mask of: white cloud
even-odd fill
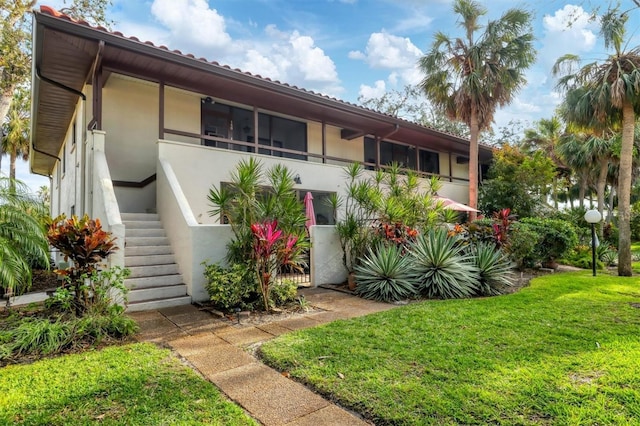
[[[151,6],[151,14],[162,25],[160,29],[127,20],[118,24],[118,29],[124,33],[159,44],[164,44],[171,49],[176,49],[212,60],[275,80],[334,96],[345,90],[341,87],[335,63],[315,42],[311,36],[295,31],[283,31],[273,24],[267,25],[258,37],[251,36],[251,31],[242,32],[243,38],[232,38],[226,28],[234,22],[211,8],[205,0],[154,0]],[[245,29],[256,26],[255,22],[251,21]]]
[[[375,82],[373,87],[364,84],[360,85],[359,96],[365,100],[369,99],[378,98],[385,94],[386,90],[386,85],[383,80],[379,80]]]
[[[265,28],[264,33],[266,37],[261,43],[254,43],[254,47],[248,50],[240,62],[241,69],[269,78],[326,94],[336,96],[342,91],[335,64],[331,58],[320,48],[316,46],[313,38],[295,31],[288,33],[280,30],[272,24]]]
[[[371,34],[365,49],[365,53],[358,51],[353,51],[349,53],[349,58],[363,60],[369,64],[372,68],[381,68],[385,69],[398,70],[415,66],[416,61],[422,56],[421,50],[412,43],[410,39],[397,36],[383,32]]]
[[[214,49],[218,51],[225,50],[230,46],[231,38],[227,31],[224,17],[218,13],[216,9],[211,9],[205,0],[154,0],[151,9],[152,15],[170,31],[172,39],[177,39],[187,46],[201,46]]]
[[[561,56],[567,53],[579,54],[590,51],[594,48],[597,38],[596,33],[598,24],[591,19],[591,15],[579,6],[569,4],[558,10],[552,15],[546,15],[543,19],[543,23],[544,35],[542,41],[543,45],[539,53],[539,62],[544,66],[550,68],[555,61]]]

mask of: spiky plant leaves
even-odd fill
[[[417,275],[418,290],[428,297],[448,299],[469,297],[476,293],[479,285],[479,272],[473,261],[473,257],[469,254],[464,252],[462,245],[456,244],[457,237],[449,237],[445,229],[433,229],[427,233],[418,236],[415,242],[410,245],[411,265]]]
[[[49,261],[48,248],[45,231],[41,221],[43,216],[42,205],[29,194],[28,187],[19,181],[7,178],[0,177],[0,289],[7,293],[20,294],[31,285],[31,269],[29,265],[29,259],[33,259],[44,265],[48,265]]]
[[[479,242],[472,248],[471,252],[479,272],[479,278],[478,295],[490,296],[501,294],[501,289],[512,285],[510,278],[512,266],[508,258],[501,250],[496,248],[494,244],[483,242]]]
[[[416,294],[415,276],[411,266],[411,257],[403,255],[400,249],[393,245],[387,246],[381,244],[373,248],[369,248],[368,252],[355,268],[356,292],[363,298],[389,302],[410,298]]]

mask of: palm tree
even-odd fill
[[[568,165],[575,175],[577,182],[579,207],[584,209],[584,201],[589,184],[589,176],[592,169],[592,154],[587,150],[585,141],[588,139],[588,135],[576,131],[572,131],[564,135],[560,140],[556,149],[561,161]]]
[[[470,129],[469,168],[469,206],[476,208],[478,188],[478,140],[480,132],[490,128],[496,109],[510,103],[515,95],[525,82],[524,72],[534,61],[535,53],[530,23],[532,14],[522,9],[509,9],[497,20],[487,22],[482,34],[476,37],[476,32],[484,27],[478,22],[488,11],[477,2],[472,0],[455,0],[453,11],[460,16],[459,23],[465,33],[463,37],[452,38],[441,32],[436,33],[431,49],[418,63],[425,76],[420,86],[433,106],[442,110],[450,119],[465,123]]]
[[[10,171],[9,176],[12,180],[16,178],[16,161],[19,156],[24,161],[28,160],[29,154],[29,101],[28,92],[23,89],[19,89],[15,94],[10,108],[3,126],[3,136],[0,142],[1,151],[9,155],[10,161]]]
[[[631,257],[630,207],[635,120],[635,110],[640,107],[640,46],[627,50],[622,50],[625,37],[625,26],[628,16],[626,12],[620,13],[617,7],[607,11],[601,18],[600,36],[603,36],[605,48],[614,50],[604,61],[588,63],[575,71],[575,67],[580,65],[580,58],[570,53],[558,59],[553,70],[556,75],[563,74],[557,86],[567,91],[580,90],[581,94],[575,108],[575,116],[588,125],[595,122],[604,123],[615,121],[621,123],[622,130],[618,186],[618,223],[619,227],[618,276],[632,276]]]
[[[564,172],[567,168],[556,151],[563,132],[563,127],[561,121],[555,116],[550,119],[542,119],[537,122],[536,128],[532,129],[526,129],[523,142],[523,149],[530,151],[535,151],[539,150],[543,152],[552,160],[556,167],[556,173],[553,179],[552,188],[552,197],[555,209],[558,210],[558,178],[564,175]]]
[[[44,228],[40,219],[45,215],[42,205],[31,197],[26,186],[22,183],[5,177],[0,177],[0,289],[9,294],[14,294],[28,288],[31,283],[31,271],[30,262],[49,265],[48,246]]]

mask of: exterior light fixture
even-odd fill
[[[297,184],[301,184],[302,182],[300,177],[297,173],[293,179],[294,183]]]
[[[601,222],[602,216],[598,210],[592,209],[586,212],[584,216],[585,221],[591,225],[591,230],[592,238],[591,236],[592,259],[592,266],[593,276],[596,277],[596,239],[595,224]]]

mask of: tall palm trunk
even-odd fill
[[[470,136],[469,159],[469,206],[477,210],[478,200],[478,173],[479,149],[478,145],[479,129],[479,124],[476,110],[473,106],[470,119]],[[471,221],[475,220],[477,216],[475,212],[469,212],[469,220]]]
[[[10,172],[9,170],[10,184],[9,182],[10,193],[15,193],[16,165],[17,154],[14,149],[10,154]]]
[[[597,182],[596,186],[597,194],[597,208],[603,219],[604,217],[604,204],[606,185],[607,178],[608,172],[608,158],[603,156],[600,160],[600,168]],[[599,225],[599,231],[601,236],[603,235],[604,221],[601,221]]]
[[[610,185],[609,198],[607,216],[607,223],[611,223],[613,218],[613,210],[615,191],[615,187],[612,183],[612,185]]]
[[[625,100],[622,109],[623,121],[622,132],[622,141],[620,155],[619,180],[618,187],[618,219],[619,233],[618,262],[618,276],[632,276],[631,257],[630,212],[630,198],[631,188],[633,147],[634,143],[635,115],[633,105],[629,100]]]

